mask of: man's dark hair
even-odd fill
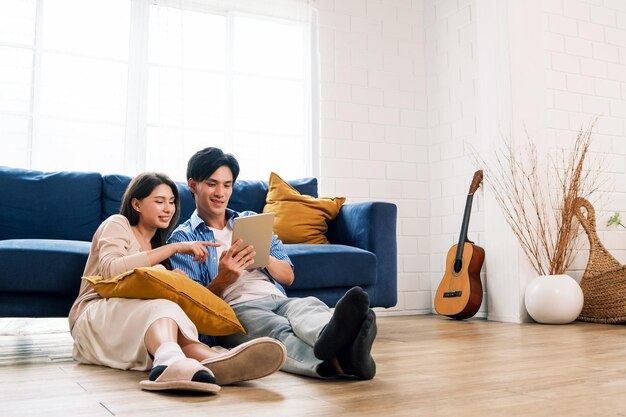
[[[208,147],[197,152],[189,159],[187,167],[187,179],[191,178],[195,181],[199,182],[204,181],[210,177],[216,170],[222,166],[228,166],[233,174],[233,183],[237,178],[240,170],[238,162],[232,154],[225,154],[220,148]]]

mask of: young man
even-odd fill
[[[208,247],[209,257],[204,264],[189,262],[187,258],[175,255],[170,259],[173,268],[178,268],[230,304],[249,335],[254,338],[268,336],[280,340],[287,348],[288,358],[282,369],[288,372],[322,378],[349,376],[361,379],[372,379],[377,368],[371,354],[371,348],[377,332],[375,313],[370,309],[367,293],[358,287],[352,288],[337,303],[334,313],[316,297],[287,298],[281,285],[290,285],[294,279],[293,266],[280,240],[274,235],[272,239],[269,264],[264,268],[248,271],[247,267],[252,264],[255,253],[251,246],[241,247],[241,239],[231,245],[233,219],[240,215],[255,214],[251,212],[238,213],[226,208],[239,172],[239,165],[235,157],[216,148],[205,148],[192,156],[188,163],[187,174],[188,184],[195,198],[196,210],[189,219],[174,231],[168,242],[179,242],[200,240],[220,243],[218,248]]]

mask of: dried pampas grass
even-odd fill
[[[585,160],[588,156],[594,122],[587,129],[580,129],[571,150],[559,150],[560,156],[554,159],[548,158],[545,167],[540,165],[536,146],[529,136],[524,153],[510,144],[505,145],[503,150],[495,151],[495,161],[493,170],[475,151],[472,155],[476,163],[485,173],[485,180],[502,210],[505,218],[534,269],[540,275],[562,274],[570,265],[578,248],[579,225],[575,215],[574,203],[577,197],[588,198],[599,186],[599,170],[590,170],[585,167]]]

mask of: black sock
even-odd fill
[[[326,361],[333,357],[356,337],[369,309],[369,296],[361,287],[352,287],[337,303],[334,312],[329,322],[322,331],[314,346],[314,354],[318,359]]]
[[[317,371],[317,372],[321,377],[328,378],[334,377],[338,375],[338,372],[330,361],[324,361],[318,366]]]
[[[376,365],[371,355],[371,349],[377,333],[376,317],[373,311],[369,310],[367,315],[355,340],[348,346],[339,352],[337,357],[340,365],[345,374],[355,376],[360,379],[368,380],[373,378],[376,373]]]

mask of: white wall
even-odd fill
[[[594,204],[597,212],[599,235],[604,244],[621,263],[626,263],[626,236],[624,229],[606,228],[606,222],[612,213],[622,211],[622,217],[626,218],[626,9],[626,2],[614,0],[552,0],[543,2],[544,65],[546,77],[546,126],[550,137],[560,146],[568,142],[580,126],[598,116],[598,121],[594,136],[593,151],[604,159],[603,169],[607,181]],[[587,253],[581,253],[573,266],[572,276],[580,277],[587,261]]]
[[[322,80],[321,99],[321,162],[320,195],[343,195],[353,202],[374,200],[394,202],[398,208],[398,304],[394,310],[409,313],[427,313],[431,312],[430,283],[430,217],[427,108],[424,51],[423,2],[407,0],[319,0],[315,2],[319,11],[321,76]]]
[[[431,246],[430,262],[431,266],[431,294],[435,292],[444,274],[446,255],[451,246],[458,242],[469,188],[475,169],[467,153],[466,144],[476,143],[477,133],[476,28],[475,8],[471,1],[452,0],[448,1],[425,1],[426,59],[428,114],[429,128],[428,133],[430,174],[431,232],[430,240]],[[482,188],[474,196],[469,226],[468,238],[484,248],[483,238],[484,220],[482,205]],[[476,316],[485,316],[485,302]]]
[[[539,149],[547,155],[571,149],[580,128],[585,127],[597,118],[591,151],[586,160],[591,166],[602,160],[601,189],[592,199],[597,211],[599,235],[609,249],[624,263],[624,232],[613,229],[607,232],[606,221],[611,213],[625,207],[623,187],[619,187],[619,178],[624,179],[626,150],[620,150],[617,144],[625,135],[626,78],[626,5],[621,2],[574,0],[514,1],[479,0],[474,2],[478,10],[478,62],[480,77],[479,135],[483,145],[497,143],[494,133],[496,122],[492,116],[499,115],[501,132],[511,136],[514,142],[523,143],[526,130],[539,145]],[[494,257],[487,259],[488,314],[491,319],[511,321],[529,321],[523,305],[523,293],[528,282],[536,275],[513,241],[509,246],[500,245]],[[576,257],[568,273],[579,280],[587,263],[588,251],[583,250]],[[495,50],[495,61],[498,66],[508,68],[508,74],[491,71],[486,64],[494,64],[483,59],[485,50]],[[507,238],[495,228],[488,225],[485,230],[486,240],[502,243]],[[483,96],[496,96],[509,105],[503,113],[492,106],[494,101],[483,100]],[[514,255],[508,265],[497,261],[504,249]],[[498,23],[493,21],[493,9],[499,10]],[[506,39],[506,48],[502,48],[496,39]],[[583,248],[588,246],[584,232],[581,238]],[[501,83],[497,88],[489,82],[494,79]],[[480,129],[491,122],[492,128]],[[481,36],[490,32],[491,37]]]
[[[347,196],[350,201],[381,200],[398,204],[398,236],[399,306],[392,311],[408,314],[432,312],[432,296],[445,270],[445,253],[457,240],[469,185],[474,169],[467,149],[470,145],[484,154],[508,136],[515,142],[523,142],[522,132],[526,130],[547,149],[570,147],[579,128],[598,116],[592,155],[604,157],[604,183],[596,205],[600,238],[619,260],[626,264],[626,234],[620,229],[606,230],[605,223],[611,213],[622,210],[626,219],[626,148],[623,144],[626,127],[626,1],[607,0],[318,0],[322,73],[322,141],[321,194]],[[469,237],[488,251],[482,275],[487,292],[478,315],[505,321],[527,321],[523,305],[523,290],[533,273],[488,192],[481,188],[474,199]],[[584,251],[576,259],[570,274],[580,279],[588,257]]]

